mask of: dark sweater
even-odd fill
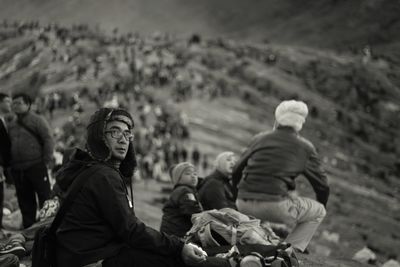
[[[229,178],[219,171],[215,169],[215,171],[206,177],[205,177],[204,181],[199,190],[199,198],[204,210],[218,209],[227,208],[237,209],[235,203],[235,199],[232,185],[231,184]]]
[[[326,205],[329,194],[329,187],[327,183],[327,177],[321,165],[317,152],[312,143],[299,135],[291,127],[281,127],[270,133],[262,133],[255,138],[236,165],[233,174],[233,183],[238,189],[238,198],[245,199],[271,200],[276,196],[286,196],[290,190],[296,189],[295,178],[302,174],[308,179],[316,194],[316,199],[321,203]]]
[[[53,158],[54,142],[49,124],[43,117],[31,112],[28,112],[19,118],[29,129],[35,133],[34,135],[18,123],[16,119],[9,124],[9,134],[11,142],[11,168],[18,170],[25,170],[34,165],[42,162],[48,165]]]
[[[179,237],[183,237],[186,233],[192,226],[191,218],[192,214],[201,212],[203,210],[198,198],[195,188],[190,187],[185,185],[177,185],[172,192],[168,200],[163,208],[163,215],[161,224],[160,231],[164,232],[170,235],[174,235]]]
[[[4,169],[9,166],[11,157],[11,144],[9,136],[7,131],[3,122],[4,121],[0,119],[0,167],[1,165]]]
[[[57,259],[59,267],[80,266],[116,255],[124,247],[131,247],[151,251],[156,254],[179,256],[183,247],[183,243],[177,239],[168,236],[148,227],[137,218],[131,206],[125,185],[118,170],[102,162],[89,168],[98,168],[97,172],[91,177],[87,177],[87,181],[72,204],[57,232]],[[67,166],[60,171],[58,182],[63,191],[72,183],[71,177],[75,177],[80,168],[90,160],[89,156],[82,151],[76,154],[76,158],[70,161]]]

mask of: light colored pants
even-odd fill
[[[264,221],[264,220],[275,223],[283,223],[293,228],[293,231],[289,234],[285,240],[285,242],[292,244],[292,246],[302,251],[305,250],[316,231],[326,214],[326,210],[322,204],[312,199],[296,196],[290,196],[280,201],[247,200],[237,199],[236,204],[239,211],[245,214],[253,216]]]

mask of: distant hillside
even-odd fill
[[[221,38],[175,38],[163,33],[147,36],[125,34],[105,35],[86,27],[43,26],[33,23],[11,25],[2,23],[0,27],[0,91],[14,92],[23,91],[35,96],[48,96],[52,93],[72,94],[76,92],[85,92],[95,100],[100,91],[109,91],[109,98],[115,91],[133,93],[138,90],[150,94],[159,105],[177,108],[183,112],[190,126],[191,140],[212,156],[221,151],[229,149],[240,153],[255,133],[272,129],[274,107],[283,99],[301,99],[309,105],[310,113],[303,134],[314,142],[319,151],[329,175],[332,188],[327,217],[321,230],[313,240],[310,249],[321,256],[350,259],[358,249],[367,246],[377,253],[380,261],[397,256],[400,245],[400,204],[398,196],[400,192],[400,143],[399,134],[400,88],[400,64],[390,57],[373,58],[350,53],[340,53],[315,48],[261,43],[249,43]],[[339,233],[340,241],[333,242],[329,240],[330,233]],[[299,185],[300,191],[307,192],[304,182]]]
[[[112,1],[102,0],[71,0],[67,1],[57,0],[0,0],[0,18],[12,20],[37,20],[48,23],[59,23],[66,25],[86,23],[92,26],[99,26],[107,30],[118,28],[125,32],[136,32],[147,34],[155,31],[166,32],[187,36],[194,32],[210,37],[227,37],[236,39],[267,40],[273,43],[279,43],[311,46],[316,47],[328,47],[336,49],[359,49],[368,44],[378,53],[392,53],[396,49],[381,49],[383,45],[399,45],[400,37],[400,2],[396,0],[322,0],[318,1],[308,0],[301,1],[291,0],[254,0],[250,1],[234,0],[170,0],[166,1],[150,0],[135,0],[131,1],[117,0]]]

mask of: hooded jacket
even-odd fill
[[[178,237],[184,237],[187,231],[189,231],[192,226],[191,218],[193,214],[198,213],[203,211],[202,207],[198,199],[197,193],[195,188],[181,184],[177,184],[174,188],[168,200],[165,204],[163,208],[163,214],[160,229],[160,231],[164,232],[170,235],[174,235]]]
[[[59,267],[76,266],[81,266],[117,255],[122,248],[129,247],[152,251],[156,254],[171,255],[179,256],[183,247],[183,243],[177,239],[165,235],[147,226],[136,217],[133,206],[128,196],[126,184],[123,177],[132,173],[136,163],[132,144],[129,145],[128,154],[119,170],[108,164],[106,159],[111,155],[104,142],[103,135],[96,132],[104,133],[105,123],[113,118],[106,118],[116,110],[106,109],[101,109],[91,119],[88,129],[87,151],[77,150],[70,161],[60,170],[57,176],[57,181],[62,191],[66,191],[72,183],[76,176],[83,171],[95,168],[96,172],[86,181],[65,216],[57,232],[57,262]]]
[[[203,206],[204,210],[218,209],[227,208],[237,209],[235,203],[234,191],[229,178],[221,172],[216,170],[205,178],[204,181],[199,190],[199,197],[200,201]]]

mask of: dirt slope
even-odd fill
[[[237,0],[221,0],[217,1],[209,0],[198,1],[192,0],[171,0],[167,1],[147,0],[136,0],[132,1],[118,0],[112,1],[100,0],[72,1],[52,0],[1,0],[0,18],[11,19],[39,20],[48,23],[58,22],[65,25],[70,25],[80,23],[86,23],[92,26],[99,26],[109,30],[116,27],[125,32],[138,32],[147,34],[155,31],[168,32],[187,35],[196,32],[212,37],[220,36],[239,39],[268,40],[274,43],[303,44],[310,46],[321,47],[343,48],[354,47],[360,48],[367,44],[374,46],[397,43],[400,39],[398,32],[400,25],[399,19],[400,5],[397,0],[356,0],[352,1],[338,0],[306,1],[284,0],[254,0],[250,2]]]
[[[101,88],[124,88],[130,91],[140,89],[152,95],[159,104],[169,106],[184,112],[189,120],[193,142],[198,144],[212,156],[223,150],[231,149],[239,153],[247,144],[251,136],[260,131],[271,129],[274,109],[281,99],[297,98],[306,101],[310,108],[310,113],[303,133],[317,145],[331,179],[332,195],[328,207],[328,216],[310,246],[312,253],[310,260],[316,255],[329,260],[339,259],[346,263],[362,246],[369,246],[378,256],[378,263],[397,256],[400,245],[399,227],[400,201],[399,161],[400,153],[398,114],[400,110],[400,90],[399,63],[386,58],[364,58],[358,55],[304,47],[240,42],[214,38],[206,39],[189,45],[187,40],[162,36],[118,36],[112,37],[87,29],[56,27],[50,28],[25,25],[17,26],[1,25],[0,30],[0,90],[9,92],[24,91],[36,96],[57,92],[71,93],[86,90],[95,97]],[[145,208],[140,215],[153,225],[157,225],[157,208]],[[340,234],[339,242],[332,242],[326,238],[332,233]],[[303,180],[299,187],[302,193],[312,194]],[[143,199],[144,203],[149,203],[150,199]]]

